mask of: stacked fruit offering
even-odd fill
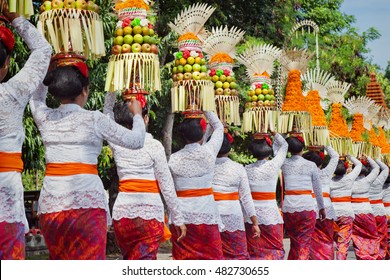
[[[208,78],[207,73],[206,60],[203,55],[202,52],[185,50],[186,51],[180,51],[174,54],[175,58],[175,62],[172,71],[173,75],[172,76],[173,81],[189,80],[193,79],[194,80],[207,80]]]
[[[215,87],[215,95],[238,96],[238,86],[236,82],[236,79],[233,72],[227,69],[220,69],[212,68],[209,73],[209,75],[214,83]]]
[[[114,44],[112,50],[112,54],[131,53],[151,53],[158,54],[158,49],[157,44],[158,40],[157,36],[154,31],[154,27],[152,23],[146,18],[142,19],[138,18],[130,19],[131,18],[126,18],[123,20],[118,21],[115,33]]]
[[[274,90],[271,85],[265,82],[263,83],[254,83],[248,91],[247,94],[247,101],[245,105],[245,108],[266,107],[269,107],[274,108],[276,105],[276,99]]]
[[[53,0],[51,1],[47,0],[43,2],[43,3],[40,7],[40,12],[43,12],[56,9],[70,9],[89,10],[98,13],[99,9],[100,9],[98,5],[95,2],[95,0],[88,0],[90,1],[82,0]]]

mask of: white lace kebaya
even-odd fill
[[[353,184],[356,179],[359,175],[362,167],[362,163],[354,157],[350,155],[349,159],[353,163],[355,167],[353,169],[350,173],[343,176],[337,176],[333,177],[330,186],[330,193],[332,200],[337,198],[350,197],[352,196],[352,190]],[[351,202],[338,202],[332,201],[335,212],[337,218],[346,217],[350,217],[354,218],[354,211],[352,207]]]
[[[324,203],[322,195],[322,190],[317,166],[313,162],[309,161],[298,155],[294,155],[291,157],[286,159],[282,167],[285,185],[285,191],[314,191],[316,198],[318,209],[324,209]],[[315,211],[316,209],[311,192],[310,194],[300,195],[285,195],[284,203],[281,211],[290,213],[306,211]]]
[[[383,189],[383,200],[382,198],[385,208],[386,214],[389,220],[390,218],[390,185],[389,183],[385,183],[385,185]]]
[[[0,151],[10,153],[21,153],[22,147],[25,137],[23,126],[23,116],[25,108],[33,92],[38,85],[45,77],[49,63],[52,50],[49,44],[32,24],[22,17],[19,17],[13,20],[12,24],[16,31],[24,40],[31,51],[29,58],[22,69],[13,77],[6,82],[0,84]],[[15,223],[23,223],[25,226],[25,232],[28,232],[28,225],[25,214],[23,195],[23,187],[20,172],[0,172],[0,222]]]
[[[127,149],[109,142],[116,163],[119,180],[139,179],[144,180],[157,180],[160,189],[172,218],[173,224],[179,226],[184,224],[175,190],[173,180],[167,162],[163,146],[159,141],[155,140],[151,134],[147,133],[146,134],[144,147],[137,150]],[[164,206],[159,193],[135,192],[133,193],[119,192],[113,208],[113,219],[118,220],[125,218],[131,219],[140,218],[147,220],[157,219],[160,222],[164,222]],[[105,101],[104,113],[114,119],[113,109],[117,95],[113,93],[107,93]]]
[[[335,211],[332,204],[330,197],[328,197],[330,194],[330,186],[333,175],[335,170],[336,170],[339,158],[339,154],[335,150],[328,145],[325,149],[329,156],[330,156],[330,160],[327,166],[323,169],[319,169],[319,173],[320,181],[322,189],[323,196],[326,215],[326,219],[334,220],[336,217]],[[319,215],[318,210],[316,203],[315,202],[316,210],[316,219],[319,219]]]
[[[210,139],[206,144],[201,145],[198,143],[187,144],[184,148],[177,152],[172,154],[168,163],[170,169],[174,180],[176,191],[204,189],[205,188],[211,188],[214,172],[216,158],[222,144],[224,135],[223,132],[224,128],[222,124],[215,113],[211,112],[204,112],[205,115],[213,129],[214,130]],[[221,230],[223,227],[216,203],[212,194],[210,195],[195,197],[178,197],[179,205],[184,217],[185,224],[189,224],[200,225],[200,224],[213,225],[218,224]]]
[[[139,114],[134,117],[133,129],[129,130],[123,127],[99,111],[88,111],[75,104],[63,104],[57,109],[47,108],[46,101],[47,87],[42,85],[34,94],[30,104],[35,121],[40,131],[42,139],[46,149],[46,163],[74,163],[97,164],[97,160],[102,148],[103,139],[120,146],[131,149],[137,149],[142,148],[145,141],[145,126],[142,118]],[[38,214],[58,212],[73,209],[102,208],[108,212],[108,205],[107,196],[104,190],[102,182],[98,175],[88,174],[66,176],[45,176],[39,202]]]
[[[369,197],[374,216],[386,216],[386,211],[384,205],[382,201],[383,195],[383,187],[386,180],[389,174],[389,170],[388,166],[379,160],[376,160],[376,162],[379,166],[381,170],[380,174],[378,176],[372,184],[369,191]]]
[[[212,186],[214,192],[223,193],[225,194],[238,192],[240,200],[224,200],[216,201],[221,218],[224,225],[223,231],[235,232],[236,231],[245,231],[244,218],[243,212],[241,208],[241,204],[249,217],[255,216],[256,214],[251,194],[247,175],[243,166],[233,161],[227,157],[216,158],[216,161]]]
[[[245,167],[248,176],[250,187],[252,192],[259,192],[276,193],[276,187],[280,169],[284,162],[285,161],[288,148],[288,144],[280,134],[276,134],[274,138],[273,148],[274,154],[274,158],[270,160],[259,160],[256,162]],[[279,210],[276,199],[271,200],[254,200],[254,203],[257,217],[259,224],[266,225],[271,225],[284,224],[283,219]],[[245,222],[252,223],[247,214],[245,216]]]
[[[379,173],[379,166],[374,160],[367,156],[367,159],[371,166],[373,170],[366,176],[360,176],[354,181],[352,189],[352,207],[355,215],[362,214],[373,214],[372,208],[369,201],[363,202],[353,203],[353,199],[369,199],[369,193],[370,187],[373,183],[377,177]]]

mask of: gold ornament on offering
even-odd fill
[[[239,106],[238,87],[233,70],[234,62],[234,58],[236,58],[236,44],[242,40],[245,32],[233,27],[230,30],[227,26],[225,27],[213,28],[210,36],[204,41],[203,50],[206,54],[206,57],[209,61],[209,75],[214,84],[216,109],[218,115],[221,121],[228,124],[241,125],[239,110]],[[192,65],[194,69],[196,64]]]
[[[214,90],[214,83],[208,79],[206,72],[207,72],[206,62],[202,52],[202,44],[209,34],[203,27],[205,23],[211,15],[215,9],[209,5],[197,3],[183,10],[176,18],[173,23],[168,23],[169,27],[179,35],[178,44],[179,51],[174,54],[175,58],[175,62],[172,70],[173,74],[172,78],[174,82],[171,91],[172,112],[195,111],[215,111]]]

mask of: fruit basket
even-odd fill
[[[92,1],[87,2],[84,0],[53,0],[52,2],[48,1],[43,2],[41,8],[41,12],[37,26],[40,31],[54,48],[54,53],[68,52],[72,52],[80,54],[87,58],[95,59],[100,57],[105,56],[105,51],[103,25],[98,14],[99,7]]]
[[[112,92],[117,91],[121,92],[124,98],[128,98],[129,95],[142,94],[148,94],[161,89],[160,68],[158,57],[158,37],[154,30],[154,26],[151,21],[147,18],[149,9],[149,2],[141,0],[118,0],[114,2],[114,9],[117,14],[119,19],[117,23],[113,41],[113,45],[107,72],[105,90]]]
[[[276,94],[272,85],[271,77],[274,70],[274,63],[280,56],[281,50],[269,44],[255,45],[246,50],[237,57],[237,60],[245,66],[247,75],[251,82],[251,86],[247,93],[247,101],[245,105],[245,111],[243,114],[243,119],[242,132],[248,132],[267,133],[269,128],[272,130],[276,128],[278,118],[280,114],[277,108]]]
[[[207,77],[207,70],[206,61],[203,56],[202,49],[202,43],[207,37],[207,33],[203,26],[215,9],[205,4],[201,4],[197,3],[185,9],[175,18],[174,22],[168,23],[169,27],[179,35],[178,42],[178,47],[179,51],[175,54],[175,61],[173,64],[172,73],[173,85],[171,91],[171,102],[172,112],[183,112],[187,118],[192,112],[209,111],[215,111],[214,90],[214,83]]]
[[[236,44],[242,40],[245,33],[235,27],[230,28],[222,26],[218,28],[213,28],[210,36],[204,41],[203,50],[206,54],[209,61],[208,65],[210,69],[208,75],[214,85],[214,89],[216,108],[217,114],[222,122],[228,124],[241,125],[239,110],[239,106],[238,87],[233,69],[234,63],[234,58],[236,58]]]
[[[12,13],[16,12],[20,15],[24,16],[25,18],[30,19],[30,18],[34,13],[33,1],[31,0],[0,0],[0,13],[2,13],[3,2],[4,3],[8,3],[9,11]]]

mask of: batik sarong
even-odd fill
[[[317,219],[314,231],[312,237],[312,242],[310,248],[310,260],[333,260],[334,258],[333,233],[334,234],[333,220],[326,219],[323,221]]]
[[[25,259],[25,240],[24,227],[23,223],[14,223],[0,222],[0,260],[20,260]]]
[[[339,217],[335,223],[337,224],[338,230],[335,234],[334,236],[335,236],[334,240],[336,243],[336,260],[345,260],[347,259],[348,251],[352,237],[353,218],[351,217]]]
[[[385,216],[375,216],[375,217],[377,228],[379,239],[379,243],[378,260],[384,260],[386,257],[388,242],[387,221],[387,217]]]
[[[248,252],[246,235],[245,231],[242,231],[238,230],[233,232],[226,231],[221,233],[222,247],[224,259],[229,260],[248,260],[249,258]]]
[[[352,239],[356,257],[356,259],[361,260],[373,260],[377,259],[379,250],[379,240],[375,218],[373,214],[356,214],[353,224],[352,233]]]

